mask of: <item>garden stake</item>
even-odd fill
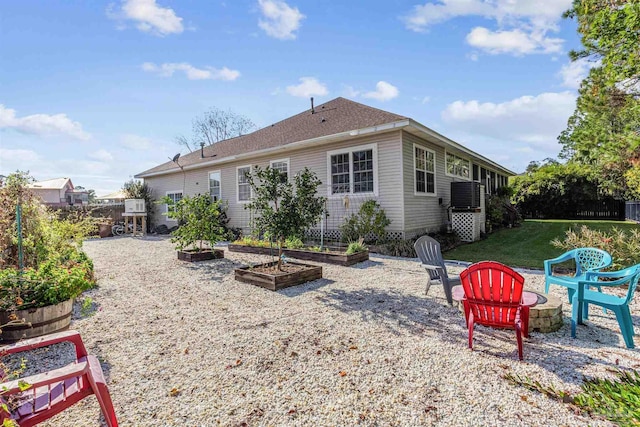
[[[16,215],[18,242],[18,264],[19,268],[18,272],[20,277],[22,276],[23,268],[24,268],[23,261],[22,234],[21,217],[22,210],[21,212],[21,205],[19,202],[16,207]]]

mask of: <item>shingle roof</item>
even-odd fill
[[[51,189],[60,189],[64,188],[66,184],[71,179],[67,178],[55,178],[57,179],[52,179],[36,182],[29,185],[30,188]]]
[[[291,143],[384,124],[409,118],[371,107],[340,97],[315,107],[313,115],[310,109],[249,134],[219,142],[204,148],[204,159],[199,150],[179,158],[180,166],[185,167],[209,161],[214,154],[217,159],[285,145]],[[137,175],[142,175],[176,169],[176,163],[169,161]]]

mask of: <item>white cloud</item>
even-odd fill
[[[466,40],[469,45],[487,52],[491,54],[497,54],[510,53],[518,56],[526,54],[541,53],[559,53],[562,49],[563,39],[546,37],[544,32],[540,31],[526,32],[520,29],[516,29],[508,31],[492,31],[482,27],[476,27],[467,35]]]
[[[24,133],[42,136],[57,135],[65,135],[76,139],[87,140],[91,137],[87,132],[83,131],[81,124],[71,120],[64,114],[57,114],[53,115],[43,114],[37,114],[20,117],[16,117],[16,110],[7,108],[0,103],[0,129],[12,129]]]
[[[259,21],[258,26],[270,36],[281,40],[294,39],[298,36],[294,33],[300,28],[301,21],[306,17],[296,7],[290,7],[285,1],[271,0],[258,0],[258,4],[263,17]]]
[[[88,154],[87,157],[93,160],[95,160],[99,162],[108,162],[113,160],[113,156],[111,153],[104,149],[100,149],[96,151]]]
[[[35,151],[22,149],[6,149],[0,148],[0,164],[6,162],[9,164],[17,164],[20,162],[34,162],[40,160],[40,157]]]
[[[399,94],[398,88],[387,82],[383,81],[379,81],[376,85],[376,90],[367,92],[363,94],[363,97],[373,99],[380,101],[387,101],[397,97]]]
[[[207,66],[203,68],[197,68],[187,63],[164,63],[159,65],[149,62],[144,62],[141,67],[143,71],[155,73],[164,77],[170,77],[177,71],[182,71],[189,80],[217,80],[232,81],[237,79],[240,75],[239,71],[230,69],[226,67],[219,69],[213,67]]]
[[[494,53],[528,54],[533,53],[556,53],[562,50],[563,39],[546,37],[549,31],[557,32],[559,28],[558,24],[564,11],[570,8],[572,0],[434,0],[415,6],[411,12],[402,18],[407,28],[417,32],[425,32],[432,26],[459,17],[479,16],[496,22],[497,29],[475,28],[467,37],[467,42],[473,46]]]
[[[301,97],[320,96],[324,96],[329,93],[326,85],[320,82],[314,77],[303,77],[299,79],[300,84],[286,87],[286,92],[293,96]]]
[[[151,139],[149,138],[133,134],[125,134],[120,136],[119,144],[122,146],[129,149],[142,151],[150,149],[152,145],[151,143]]]
[[[156,0],[122,0],[121,8],[116,12],[114,12],[114,6],[112,3],[107,10],[107,15],[111,18],[119,20],[130,20],[136,22],[136,27],[141,31],[151,33],[155,35],[162,36],[170,34],[178,34],[184,32],[184,27],[182,23],[182,18],[177,16],[172,8],[162,7],[156,3]]]
[[[568,91],[557,93],[545,93],[535,96],[524,96],[508,101],[500,103],[469,101],[457,101],[449,104],[442,113],[443,120],[456,129],[474,135],[479,135],[502,140],[527,143],[539,148],[552,149],[558,148],[557,137],[566,127],[567,120],[574,111],[576,95]]]
[[[562,66],[559,75],[562,79],[564,86],[574,89],[578,89],[581,83],[588,75],[590,69],[599,66],[600,62],[594,62],[583,58],[569,63]]]
[[[430,97],[428,96],[424,96],[426,97],[423,97],[421,102],[422,104],[426,104],[430,101]]]

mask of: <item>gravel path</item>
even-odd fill
[[[194,264],[179,262],[169,240],[155,237],[137,238],[126,237],[87,241],[84,248],[94,260],[99,287],[87,293],[97,308],[91,316],[77,308],[72,328],[80,331],[88,349],[101,359],[121,426],[235,426],[362,425],[369,426],[452,425],[611,425],[603,421],[574,414],[567,406],[510,384],[502,378],[508,372],[530,377],[565,390],[578,391],[583,376],[610,376],[615,366],[640,368],[640,354],[625,348],[614,316],[593,308],[589,325],[578,328],[578,339],[570,339],[569,304],[565,304],[565,327],[553,334],[534,333],[524,343],[525,362],[518,362],[515,332],[477,328],[473,353],[467,349],[467,333],[461,313],[447,305],[441,287],[433,286],[428,297],[424,293],[426,274],[414,260],[377,256],[354,267],[323,265],[324,279],[274,293],[233,280],[233,269],[241,264],[269,259],[263,256],[225,252],[226,259]],[[100,412],[94,398],[88,398],[42,426],[98,426]],[[70,348],[61,346],[31,355],[29,365],[64,363]],[[528,289],[543,290],[543,275],[525,275]],[[553,292],[566,299],[566,294],[556,287]],[[631,313],[639,313],[635,302]]]

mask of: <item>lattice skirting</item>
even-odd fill
[[[337,241],[341,240],[341,234],[340,230],[334,229],[332,230],[324,230],[324,238],[328,240],[333,240]],[[386,236],[387,240],[399,240],[405,238],[405,233],[401,231],[387,231]],[[321,229],[310,229],[306,235],[307,238],[315,240],[319,240],[321,237]]]
[[[481,225],[481,213],[465,212],[454,212],[452,215],[452,228],[460,237],[462,241],[472,242],[480,239]]]

